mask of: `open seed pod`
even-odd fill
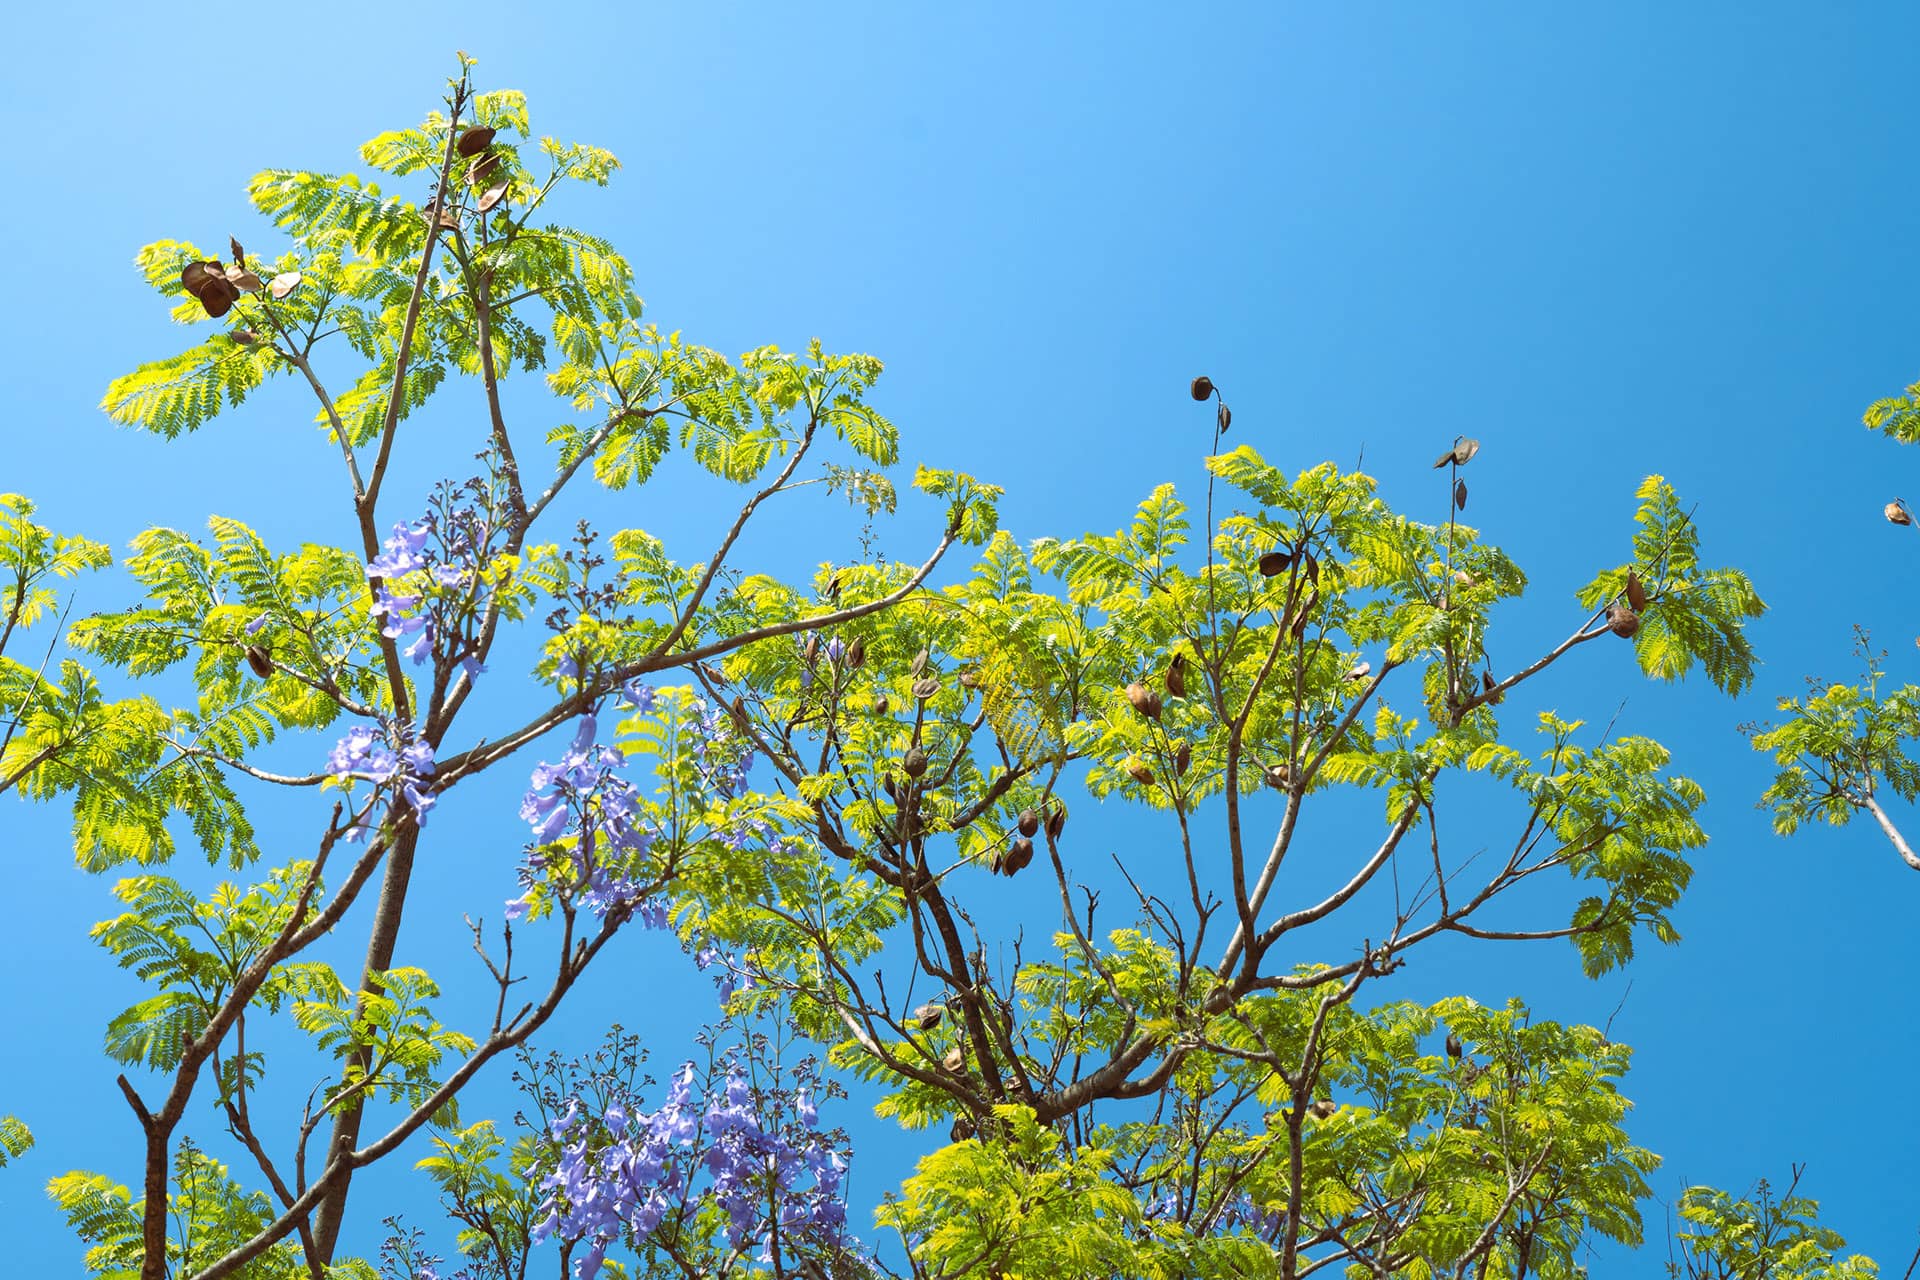
[[[1017,821],[1017,827],[1021,836],[1026,837],[1033,837],[1040,829],[1040,817],[1031,809],[1024,809],[1019,815]]]
[[[1913,521],[1902,500],[1897,499],[1892,502],[1887,503],[1883,509],[1883,513],[1888,521],[1897,525],[1911,525]]]
[[[198,301],[210,317],[217,318],[225,314],[238,296],[238,288],[227,276],[221,264],[216,261],[190,263],[182,272],[182,284],[186,291]]]
[[[181,282],[184,289],[191,295],[197,297],[209,282],[215,279],[224,279],[224,269],[218,261],[191,262],[181,271]]]
[[[916,682],[912,688],[912,692],[916,699],[923,701],[929,699],[939,692],[940,686],[939,680],[934,677],[926,677]]]
[[[1291,555],[1280,550],[1262,554],[1257,561],[1257,569],[1262,576],[1271,578],[1285,573],[1291,562]]]
[[[1436,469],[1450,465],[1466,465],[1477,453],[1481,443],[1476,439],[1460,436],[1449,450],[1441,455],[1432,466]]]
[[[1644,612],[1648,602],[1648,598],[1644,587],[1638,577],[1636,571],[1630,570],[1624,588],[1625,597],[1630,608],[1637,612]]]
[[[915,656],[909,665],[909,674],[918,678],[925,670],[930,660],[930,651],[923,647]]]
[[[747,732],[750,726],[750,722],[744,700],[742,695],[736,695],[730,705],[731,718],[736,729],[743,733]]]
[[[956,1045],[948,1050],[942,1060],[942,1068],[951,1073],[957,1074],[964,1070],[966,1060],[964,1050]]]
[[[1352,667],[1346,675],[1347,681],[1363,681],[1371,674],[1370,662],[1362,661]]]
[[[1208,377],[1203,375],[1193,379],[1190,388],[1191,398],[1197,402],[1204,401],[1214,395],[1216,389]]]
[[[949,1135],[951,1143],[957,1143],[975,1138],[976,1132],[976,1127],[970,1117],[960,1116],[955,1118],[950,1127]]]
[[[700,673],[709,681],[716,686],[725,686],[728,682],[722,670],[714,664],[699,664]]]
[[[816,664],[819,653],[819,632],[809,632],[803,647],[803,659],[806,666],[811,667]]]
[[[434,214],[434,224],[437,231],[456,231],[462,226],[462,218],[459,210],[453,207],[441,208],[437,204],[429,207],[429,212]]]
[[[1280,791],[1288,791],[1291,787],[1291,773],[1287,764],[1281,763],[1268,766],[1264,769],[1264,777],[1268,786]]]
[[[1308,1108],[1309,1112],[1317,1118],[1322,1120],[1330,1118],[1338,1111],[1338,1104],[1330,1099],[1318,1099],[1311,1103]]]
[[[979,688],[981,682],[978,672],[970,669],[961,673],[959,677],[959,682],[962,687],[970,690]]]
[[[1137,759],[1129,762],[1126,766],[1126,772],[1136,783],[1142,786],[1151,786],[1154,782],[1154,776],[1150,768]]]
[[[474,159],[468,168],[467,177],[470,185],[477,187],[490,184],[494,179],[500,167],[500,157],[496,154],[487,154]]]
[[[509,187],[508,181],[502,180],[489,186],[476,201],[476,210],[483,214],[489,212],[506,198]]]
[[[1162,702],[1160,696],[1136,680],[1125,688],[1125,696],[1136,712],[1149,719],[1159,720],[1162,710]]]
[[[1176,652],[1169,662],[1165,676],[1165,685],[1169,696],[1182,697],[1186,696],[1185,673],[1186,659],[1184,653]]]
[[[924,750],[916,746],[909,749],[902,760],[902,769],[911,778],[918,779],[926,773],[929,763],[928,757]]]
[[[236,237],[230,236],[229,245],[234,264],[241,267],[245,266],[245,252]]]
[[[267,287],[270,296],[277,300],[284,299],[302,284],[303,278],[299,272],[289,272],[277,275],[270,280]]]
[[[245,658],[248,665],[256,676],[262,679],[270,677],[276,669],[271,657],[270,647],[256,644],[247,646],[245,650]]]
[[[240,266],[228,266],[223,273],[228,282],[241,292],[259,292],[264,286],[258,276]]]
[[[845,653],[845,663],[849,669],[859,669],[864,663],[866,656],[865,640],[861,637],[855,637],[848,647]]]
[[[1622,603],[1615,603],[1607,610],[1607,627],[1616,635],[1622,638],[1630,638],[1635,635],[1640,624],[1639,614]]]
[[[1031,839],[1021,837],[1013,841],[1005,860],[1005,871],[1010,876],[1016,874],[1030,864],[1034,857],[1035,847]]]
[[[1483,674],[1483,692],[1487,703],[1491,705],[1498,705],[1504,698],[1504,692],[1498,689],[1498,683],[1488,670]]]
[[[492,142],[497,131],[490,127],[476,125],[468,128],[462,132],[456,143],[456,151],[460,156],[471,158],[483,152]]]
[[[1463,1044],[1456,1034],[1449,1032],[1445,1042],[1445,1052],[1451,1058],[1457,1060],[1463,1056]]]
[[[236,343],[243,345],[252,345],[258,341],[258,334],[250,329],[242,327],[232,330],[229,334],[229,338]]]
[[[945,1011],[942,1005],[935,1003],[928,1003],[917,1007],[913,1014],[914,1024],[921,1030],[931,1030],[937,1027],[943,1019]]]
[[[1177,774],[1182,777],[1187,773],[1191,765],[1192,751],[1189,743],[1182,741],[1177,748],[1174,761]]]
[[[1057,803],[1048,815],[1045,821],[1046,830],[1050,839],[1057,841],[1063,832],[1067,819],[1067,810],[1064,804]]]
[[[884,694],[877,697],[874,702],[873,710],[876,715],[886,715],[890,710],[890,701]]]

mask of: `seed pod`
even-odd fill
[[[944,1007],[936,1003],[928,1003],[917,1007],[914,1011],[913,1018],[917,1028],[924,1031],[936,1028],[942,1020],[945,1012]]]
[[[1323,1120],[1332,1117],[1338,1110],[1338,1104],[1330,1099],[1318,1099],[1309,1105],[1308,1110],[1315,1117]]]
[[[960,685],[968,690],[977,689],[980,685],[980,678],[977,672],[972,670],[968,670],[960,673],[959,680]]]
[[[1270,578],[1278,576],[1286,571],[1291,562],[1291,556],[1286,552],[1275,551],[1261,555],[1257,562],[1257,570],[1262,576]]]
[[[436,205],[430,207],[429,211],[434,213],[434,217],[436,230],[458,230],[462,224],[461,214],[457,208],[440,208]]]
[[[224,270],[218,261],[190,262],[181,272],[181,282],[184,289],[191,295],[197,298],[209,282],[215,279],[224,279]]]
[[[223,273],[226,280],[238,290],[246,292],[259,292],[264,286],[257,275],[238,266],[228,266]]]
[[[1016,874],[1030,864],[1034,856],[1035,848],[1032,840],[1022,837],[1016,839],[1012,844],[1005,860],[1006,873],[1010,876]]]
[[[803,647],[803,659],[806,666],[813,667],[817,662],[819,651],[819,632],[809,632]]]
[[[1031,809],[1025,809],[1019,815],[1017,821],[1017,827],[1022,837],[1031,837],[1037,833],[1040,827],[1040,820],[1037,814]]]
[[[456,143],[456,152],[463,157],[474,157],[486,149],[494,139],[497,130],[489,127],[475,125],[463,131]]]
[[[1350,681],[1360,681],[1366,679],[1371,673],[1370,662],[1362,661],[1353,666],[1346,675],[1346,679]]]
[[[1126,766],[1126,771],[1135,782],[1142,786],[1151,786],[1154,782],[1154,776],[1151,770],[1142,762],[1136,759],[1129,762]]]
[[[884,694],[879,696],[875,700],[873,710],[876,715],[886,715],[890,710],[890,701]]]
[[[1159,695],[1138,682],[1132,682],[1125,688],[1125,696],[1136,712],[1145,717],[1156,721],[1160,718],[1162,710],[1162,702]]]
[[[1630,608],[1637,612],[1644,612],[1648,602],[1646,592],[1637,575],[1637,571],[1630,570],[1624,588],[1626,599]]]
[[[1462,437],[1457,439],[1454,445],[1437,459],[1433,465],[1435,469],[1451,465],[1457,466],[1464,465],[1474,457],[1481,445],[1477,439]]]
[[[954,1046],[944,1055],[941,1066],[947,1071],[955,1074],[960,1073],[965,1068],[965,1051],[958,1046]]]
[[[1201,402],[1211,397],[1215,392],[1215,388],[1210,379],[1203,375],[1193,379],[1190,388],[1190,393],[1194,401]]]
[[[845,661],[848,669],[859,669],[864,663],[866,655],[866,649],[863,637],[855,637],[845,652]]]
[[[230,236],[229,245],[235,266],[244,267],[245,253],[237,238]]]
[[[474,160],[467,170],[469,185],[480,186],[491,181],[499,166],[500,160],[498,154],[487,154]]]
[[[1453,492],[1453,498],[1456,509],[1463,511],[1467,503],[1468,491],[1463,480],[1456,480]]]
[[[1498,683],[1491,674],[1490,670],[1483,673],[1483,692],[1486,702],[1491,705],[1498,705],[1504,698],[1504,691],[1499,690]]]
[[[1191,765],[1192,750],[1189,743],[1182,741],[1176,750],[1175,757],[1175,764],[1177,775],[1184,777]]]
[[[730,705],[731,718],[736,729],[743,733],[748,731],[750,723],[743,696],[737,694]]]
[[[1184,653],[1176,652],[1168,664],[1165,676],[1165,684],[1169,697],[1185,697],[1186,691],[1184,675],[1186,660]]]
[[[1303,563],[1303,572],[1309,583],[1317,589],[1317,585],[1320,575],[1320,567],[1317,559],[1310,553],[1305,553]]]
[[[940,690],[940,681],[934,677],[928,677],[918,681],[913,685],[912,692],[916,699],[924,701],[935,695]]]
[[[270,648],[262,645],[248,645],[245,650],[245,659],[255,675],[261,679],[266,679],[274,673],[275,666],[270,655]]]
[[[1285,792],[1291,789],[1291,773],[1287,764],[1283,763],[1269,766],[1264,769],[1265,782],[1274,789]]]
[[[717,686],[724,686],[729,683],[722,670],[717,666],[710,664],[700,664],[700,672],[708,681]]]
[[[1463,1044],[1457,1035],[1451,1032],[1446,1036],[1445,1047],[1446,1054],[1451,1058],[1457,1060],[1463,1056]]]
[[[1064,804],[1057,804],[1046,817],[1046,830],[1050,839],[1056,841],[1060,838],[1067,820],[1067,810]]]
[[[507,181],[502,180],[491,185],[484,191],[476,202],[476,210],[483,214],[490,211],[504,200],[508,193],[509,185]]]
[[[988,863],[990,874],[997,875],[1003,872],[1003,855],[997,850],[990,854]]]
[[[929,761],[925,751],[916,746],[909,749],[903,759],[902,766],[903,771],[911,778],[918,779],[926,773]]]
[[[258,335],[250,329],[242,327],[229,332],[230,339],[236,343],[243,345],[252,345],[258,341]]]
[[[284,299],[302,283],[304,277],[298,272],[288,272],[276,276],[268,282],[268,291],[271,297],[277,300]]]
[[[916,655],[910,664],[909,674],[918,678],[925,670],[930,659],[930,653],[928,649],[923,647]]]
[[[955,1118],[950,1127],[950,1142],[957,1143],[972,1139],[975,1135],[976,1131],[974,1123],[969,1118],[962,1116]]]
[[[1640,620],[1637,613],[1623,604],[1617,603],[1610,606],[1607,612],[1607,626],[1614,634],[1622,638],[1630,638],[1634,636],[1640,624]]]
[[[1883,509],[1883,513],[1888,521],[1897,525],[1909,525],[1913,523],[1912,518],[1901,499],[1897,499],[1892,502],[1887,503]]]
[[[1229,430],[1231,423],[1231,413],[1227,405],[1223,402],[1218,405],[1216,414],[1217,428],[1218,432],[1223,435]]]
[[[1471,587],[1477,585],[1478,579],[1471,573],[1463,569],[1456,569],[1453,574],[1453,580],[1462,586]]]

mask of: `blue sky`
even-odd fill
[[[529,6],[476,3],[452,7],[41,6],[8,22],[20,49],[0,84],[15,173],[0,229],[16,256],[16,300],[0,316],[0,489],[32,495],[49,524],[124,545],[149,523],[198,528],[213,511],[247,518],[276,543],[347,537],[326,448],[290,389],[173,445],[114,428],[94,407],[112,375],[183,344],[129,266],[140,243],[165,237],[269,243],[245,207],[245,180],[262,166],[352,168],[360,140],[424,114],[460,46],[478,57],[481,83],[529,93],[536,130],[609,146],[626,168],[569,213],[626,250],[657,322],[727,351],[771,342],[876,352],[890,367],[875,399],[906,431],[906,456],[1005,483],[1004,521],[1023,538],[1116,527],[1157,482],[1199,489],[1206,423],[1184,396],[1188,378],[1209,372],[1232,400],[1235,432],[1286,469],[1360,458],[1409,514],[1440,514],[1429,462],[1458,432],[1481,437],[1470,516],[1528,569],[1533,590],[1511,619],[1513,653],[1553,643],[1577,622],[1571,590],[1623,556],[1635,484],[1657,471],[1697,504],[1709,559],[1746,568],[1773,609],[1754,631],[1764,664],[1756,693],[1734,705],[1701,683],[1654,687],[1634,678],[1624,647],[1589,646],[1549,699],[1566,711],[1660,737],[1709,792],[1711,842],[1679,919],[1686,940],[1596,984],[1580,979],[1571,948],[1449,952],[1374,990],[1374,998],[1525,995],[1542,1017],[1603,1022],[1636,1047],[1634,1136],[1666,1157],[1661,1195],[1698,1180],[1739,1187],[1802,1160],[1829,1221],[1891,1269],[1914,1250],[1920,1207],[1908,1167],[1920,1116],[1903,1087],[1913,1050],[1910,928],[1919,883],[1866,825],[1780,841],[1753,807],[1767,772],[1735,731],[1812,674],[1849,676],[1851,625],[1872,626],[1898,680],[1914,675],[1916,618],[1881,502],[1906,491],[1913,458],[1858,426],[1861,408],[1920,375],[1920,336],[1901,297],[1920,273],[1910,88],[1893,72],[1920,32],[1910,5],[1212,6]],[[105,1022],[132,994],[84,932],[112,910],[106,883],[73,870],[59,810],[19,807],[0,838],[15,903],[0,958],[11,1024],[0,1066],[0,1106],[32,1121],[42,1146],[0,1177],[0,1224],[25,1271],[72,1274],[74,1248],[37,1188],[73,1166],[134,1178],[134,1127],[96,1045]],[[588,990],[568,1033],[581,1046],[611,1017],[647,1030],[659,1066],[677,1061],[708,994],[673,951],[644,943]],[[411,917],[402,949],[456,981],[472,882],[512,866],[491,838],[514,795],[447,811],[444,848],[422,871],[447,910]],[[730,495],[681,474],[610,514],[662,534],[682,559],[704,554]],[[794,511],[746,551],[752,564],[790,573],[851,550],[852,529]],[[447,411],[404,475],[414,495],[478,447],[471,418]],[[863,1122],[868,1196],[898,1176],[912,1147]],[[923,547],[938,517],[911,505],[882,533],[896,555]],[[263,830],[296,843],[314,815],[299,806],[263,813]],[[85,583],[80,610],[121,603],[121,579]],[[1106,814],[1085,837],[1124,849],[1121,814]],[[525,434],[554,420],[528,387]],[[1665,1251],[1646,1251],[1623,1274],[1656,1274]]]

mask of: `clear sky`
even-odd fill
[[[290,389],[172,446],[114,427],[94,408],[110,376],[184,344],[129,264],[148,239],[271,242],[244,204],[246,178],[267,165],[349,169],[358,143],[431,107],[459,46],[478,57],[480,83],[529,93],[536,130],[609,146],[626,168],[569,212],[626,250],[657,322],[727,351],[821,339],[889,362],[876,400],[905,430],[905,455],[1006,484],[1005,520],[1022,538],[1115,528],[1157,482],[1199,489],[1206,428],[1184,389],[1202,371],[1226,389],[1241,437],[1286,469],[1360,457],[1409,515],[1441,515],[1429,461],[1459,432],[1481,437],[1470,517],[1527,568],[1534,587],[1513,616],[1515,656],[1578,623],[1571,589],[1624,557],[1634,485],[1659,471],[1698,507],[1709,559],[1749,571],[1773,610],[1754,630],[1764,663],[1757,693],[1733,705],[1699,682],[1669,689],[1635,679],[1625,646],[1589,646],[1552,698],[1565,710],[1662,738],[1709,793],[1710,846],[1678,920],[1686,940],[1596,984],[1580,979],[1571,947],[1449,952],[1369,991],[1372,998],[1525,995],[1540,1016],[1603,1023],[1636,1047],[1634,1136],[1668,1158],[1654,1185],[1669,1200],[1689,1181],[1740,1187],[1802,1160],[1829,1221],[1896,1274],[1916,1242],[1912,924],[1920,883],[1866,825],[1779,841],[1753,806],[1768,774],[1735,730],[1813,674],[1851,676],[1850,625],[1872,625],[1899,680],[1916,669],[1909,547],[1878,513],[1910,484],[1916,458],[1859,427],[1861,408],[1920,375],[1920,337],[1906,293],[1920,277],[1912,87],[1900,68],[1920,38],[1914,6],[1737,4],[1485,5],[377,5],[344,0],[320,6],[40,5],[16,13],[0,93],[15,176],[0,215],[16,295],[0,316],[0,489],[31,494],[49,524],[124,545],[148,523],[197,528],[214,510],[250,520],[276,543],[347,537],[325,445]],[[0,1176],[0,1235],[19,1274],[75,1274],[76,1252],[39,1186],[73,1166],[136,1179],[134,1127],[97,1045],[105,1022],[133,993],[84,933],[113,910],[107,883],[73,870],[60,810],[20,806],[0,829],[10,908],[0,939],[0,1107],[30,1120],[42,1145]],[[411,916],[402,952],[458,983],[463,912],[508,896],[515,853],[497,838],[515,793],[448,811],[422,871],[447,909]],[[711,995],[677,954],[637,938],[567,1030],[581,1046],[611,1017],[647,1031],[659,1067],[678,1060]],[[616,516],[664,535],[679,558],[702,556],[728,495],[692,481],[652,487]],[[791,573],[850,549],[846,529],[793,525],[749,549],[756,565]],[[895,1182],[911,1147],[864,1120],[856,1196]],[[882,532],[896,555],[924,547],[938,517],[914,506]],[[309,804],[261,815],[289,857],[315,817]],[[444,414],[454,474],[480,440],[469,416]],[[78,608],[120,604],[124,580],[95,577]],[[1612,1263],[1620,1274],[1657,1275],[1663,1249]],[[1120,847],[1126,827],[1108,813],[1083,838]]]

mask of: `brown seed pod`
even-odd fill
[[[484,151],[494,139],[497,130],[489,127],[476,125],[468,128],[462,132],[456,143],[456,152],[463,157],[473,157]]]
[[[809,667],[816,665],[819,653],[819,632],[809,632],[803,647],[803,662]]]
[[[1022,837],[1031,837],[1037,833],[1040,827],[1040,818],[1032,809],[1023,809],[1019,815],[1017,821],[1017,827]]]
[[[1231,423],[1231,412],[1227,405],[1223,402],[1218,405],[1216,414],[1217,428],[1218,432],[1223,435],[1229,430]]]
[[[224,269],[218,261],[191,262],[182,270],[181,281],[183,288],[191,295],[197,298],[209,282],[215,279],[224,279]]]
[[[476,210],[483,214],[490,211],[504,200],[508,193],[509,185],[507,181],[502,180],[489,186],[476,201]]]
[[[1485,671],[1483,675],[1483,692],[1486,702],[1491,705],[1498,705],[1504,698],[1504,691],[1499,690],[1498,685],[1490,671]]]
[[[1330,1099],[1318,1099],[1309,1105],[1308,1110],[1316,1118],[1324,1120],[1332,1117],[1338,1110],[1338,1104]]]
[[[708,681],[715,685],[724,687],[728,682],[722,670],[717,666],[710,664],[700,664],[700,672]]]
[[[750,722],[743,697],[737,694],[730,705],[731,718],[736,729],[744,734],[749,730]]]
[[[1135,711],[1144,717],[1158,721],[1162,711],[1162,702],[1158,694],[1138,682],[1132,682],[1125,688],[1125,696]]]
[[[1304,555],[1303,566],[1303,572],[1309,583],[1316,588],[1320,577],[1320,568],[1318,560],[1310,552]]]
[[[1169,662],[1165,675],[1165,684],[1169,697],[1186,697],[1185,673],[1186,659],[1184,653],[1176,652]]]
[[[1478,579],[1471,573],[1463,569],[1456,569],[1453,573],[1453,580],[1462,586],[1469,587],[1477,585]]]
[[[866,649],[863,637],[855,637],[848,647],[845,653],[845,661],[848,669],[859,669],[864,663],[866,656]]]
[[[263,680],[271,676],[276,669],[268,645],[247,645],[245,652],[245,658],[248,665],[256,676]]]
[[[252,345],[258,341],[258,335],[253,330],[242,327],[234,330],[229,333],[230,340],[242,345]]]
[[[979,675],[976,671],[968,670],[960,673],[959,682],[963,688],[971,689],[977,689],[981,683]]]
[[[918,678],[925,670],[930,659],[930,651],[923,647],[915,656],[909,666],[909,674]]]
[[[1190,770],[1192,753],[1190,744],[1182,740],[1176,750],[1174,763],[1178,775],[1183,776]]]
[[[972,1139],[976,1133],[975,1125],[969,1117],[962,1116],[955,1118],[950,1127],[950,1142],[957,1143]]]
[[[1457,480],[1454,486],[1453,497],[1455,508],[1463,511],[1467,503],[1468,491],[1464,480]]]
[[[1154,782],[1154,776],[1151,770],[1142,762],[1135,760],[1127,764],[1126,771],[1135,782],[1142,786],[1151,786]]]
[[[1630,608],[1637,612],[1644,612],[1648,602],[1647,594],[1635,571],[1630,570],[1624,588],[1625,597]]]
[[[1288,791],[1291,787],[1291,773],[1287,764],[1282,763],[1268,766],[1264,770],[1264,775],[1267,785],[1278,791]]]
[[[487,154],[474,159],[467,170],[467,177],[470,185],[477,187],[491,183],[500,166],[500,157],[496,154]]]
[[[237,238],[230,236],[229,245],[233,260],[236,266],[244,267],[245,253]]]
[[[929,763],[928,757],[924,750],[916,746],[909,749],[902,760],[902,769],[911,778],[918,779],[926,773]]]
[[[1286,571],[1291,562],[1292,556],[1286,552],[1274,551],[1261,555],[1257,562],[1257,569],[1262,576],[1270,578],[1278,576]]]
[[[884,694],[877,697],[874,702],[873,710],[876,715],[886,715],[890,710],[890,701]]]
[[[1460,437],[1451,448],[1440,456],[1432,465],[1436,469],[1451,465],[1457,466],[1464,465],[1472,459],[1478,451],[1481,443],[1476,439]]]
[[[284,299],[302,283],[304,277],[298,272],[288,272],[273,277],[268,283],[267,289],[271,297],[277,300]]]
[[[1309,590],[1291,624],[1291,636],[1296,642],[1302,637],[1310,618],[1311,613],[1318,601],[1318,590]]]
[[[1016,874],[1030,864],[1034,857],[1035,847],[1031,839],[1021,837],[1013,841],[1005,860],[1006,874],[1010,876]]]
[[[1632,638],[1636,633],[1640,624],[1640,619],[1637,613],[1623,604],[1617,603],[1609,607],[1607,614],[1607,626],[1616,635],[1622,638]]]
[[[1057,804],[1046,817],[1046,831],[1051,840],[1057,841],[1062,834],[1067,820],[1067,810],[1064,804]]]
[[[257,275],[238,266],[231,266],[224,269],[224,278],[237,289],[246,292],[258,292],[264,287],[262,282]]]
[[[209,316],[213,318],[218,318],[226,313],[238,296],[238,290],[232,283],[221,277],[208,282],[196,296]]]
[[[1451,1058],[1457,1060],[1461,1058],[1464,1052],[1462,1042],[1456,1034],[1450,1032],[1446,1037],[1445,1046],[1445,1052]]]
[[[1371,673],[1370,663],[1366,661],[1361,661],[1351,668],[1345,677],[1349,681],[1358,681],[1365,680]]]
[[[1912,518],[1901,499],[1897,499],[1886,504],[1883,509],[1883,513],[1888,521],[1897,525],[1909,525],[1913,523]]]
[[[934,677],[928,677],[918,681],[913,685],[912,692],[916,699],[924,701],[935,695],[940,690],[940,681]]]
[[[1190,388],[1190,393],[1194,401],[1201,403],[1215,394],[1215,388],[1210,379],[1205,375],[1193,378]]]
[[[966,1060],[964,1050],[958,1046],[954,1046],[943,1056],[942,1067],[950,1073],[959,1074],[964,1069]]]
[[[461,214],[457,208],[439,209],[435,215],[435,228],[440,231],[457,230],[462,226]]]
[[[913,1020],[918,1029],[925,1031],[935,1029],[942,1020],[945,1012],[944,1007],[936,1003],[926,1003],[914,1009]]]

